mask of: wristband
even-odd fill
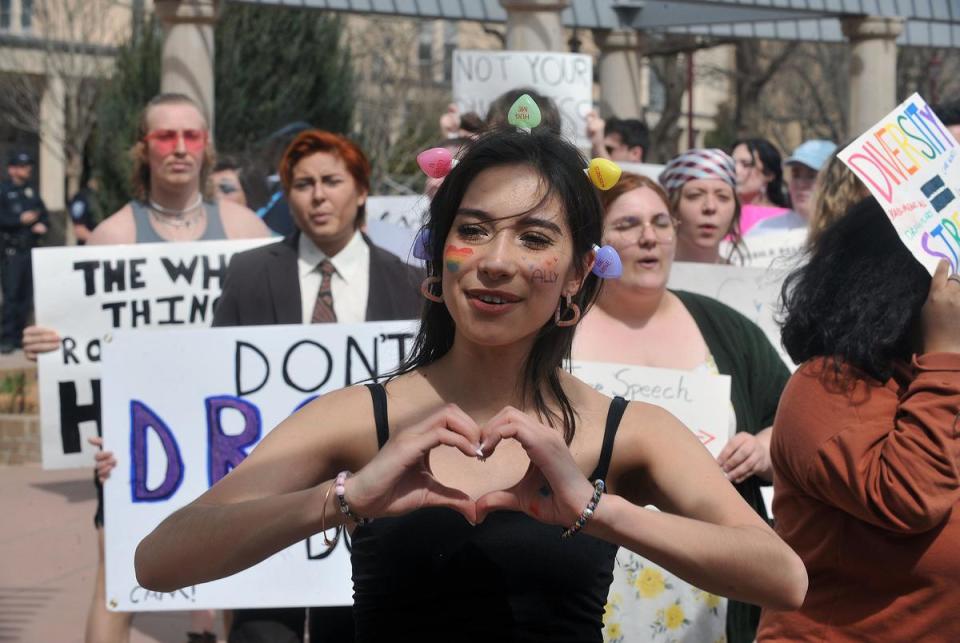
[[[345,498],[345,480],[351,475],[349,471],[342,471],[337,476],[335,483],[335,492],[341,512],[353,521],[356,525],[361,526],[373,521],[372,519],[360,517],[352,512]]]
[[[597,479],[594,483],[594,493],[587,505],[574,524],[574,525],[567,529],[561,534],[561,538],[565,539],[571,537],[581,530],[586,523],[593,515],[600,500],[605,488],[605,482],[601,479]]]

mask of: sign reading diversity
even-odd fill
[[[171,592],[150,592],[137,584],[133,564],[135,547],[159,522],[203,493],[237,466],[267,433],[314,397],[388,373],[410,352],[417,322],[379,322],[375,323],[187,329],[161,332],[118,331],[103,350],[104,446],[115,453],[118,463],[105,485],[107,603],[113,610],[138,611],[350,604],[352,594],[349,555],[343,540],[332,549],[324,544],[321,533],[288,548],[253,567],[228,578]],[[729,377],[613,364],[577,362],[574,373],[604,393],[663,406],[688,425],[715,456],[730,437]]]
[[[92,466],[95,449],[86,439],[101,434],[100,360],[103,345],[117,329],[134,328],[162,329],[209,326],[232,254],[272,241],[271,239],[221,241],[34,249],[33,260],[36,324],[56,330],[61,338],[61,348],[38,356],[42,451],[43,467],[49,469]]]
[[[593,79],[592,58],[588,55],[551,52],[515,51],[455,50],[454,54],[452,82],[453,99],[461,113],[473,111],[485,118],[492,101],[507,91],[519,88],[531,88],[555,101],[560,112],[563,135],[581,147],[590,147],[586,136],[586,115],[592,108]],[[504,121],[506,117],[507,104],[504,108]]]
[[[948,260],[954,273],[960,268],[960,203],[956,200],[960,187],[960,165],[957,161],[958,144],[930,107],[918,94],[914,94],[839,153],[839,157],[869,189],[884,209],[905,245],[925,268],[932,274],[940,260]]]

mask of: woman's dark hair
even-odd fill
[[[745,145],[754,159],[759,159],[765,172],[769,172],[773,177],[766,187],[767,198],[775,205],[781,207],[789,207],[787,195],[783,179],[783,171],[780,153],[772,143],[764,138],[748,138],[735,142],[731,148],[731,154],[738,145]]]
[[[882,382],[892,376],[894,360],[908,360],[915,349],[913,338],[932,278],[901,241],[882,208],[874,198],[870,197],[859,202],[823,232],[806,265],[796,270],[787,277],[782,290],[783,309],[782,342],[791,358],[798,364],[814,357],[832,357],[837,369],[843,361]]]
[[[585,264],[594,244],[601,242],[603,212],[600,203],[584,171],[587,162],[577,149],[555,134],[538,128],[529,133],[506,127],[486,132],[464,149],[457,165],[447,176],[432,201],[425,227],[429,234],[427,271],[432,276],[441,276],[445,243],[464,195],[472,182],[485,169],[507,165],[522,165],[535,169],[539,174],[545,189],[542,199],[532,210],[553,197],[561,204],[572,236],[573,264],[578,267]],[[531,394],[538,413],[552,426],[562,422],[566,442],[571,442],[575,431],[575,410],[563,390],[558,372],[565,358],[569,358],[575,327],[558,327],[551,316],[542,326],[524,365],[522,396]],[[395,374],[400,374],[430,364],[445,355],[454,343],[455,325],[446,305],[427,301],[423,310],[419,331],[410,356]],[[573,299],[584,313],[596,298],[600,286],[599,279],[591,273]],[[545,383],[550,395],[560,408],[560,415],[551,409],[540,383]]]

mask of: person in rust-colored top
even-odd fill
[[[932,279],[899,240],[876,200],[866,199],[825,231],[808,264],[789,277],[783,291],[787,315],[782,338],[791,358],[802,364],[785,388],[773,429],[771,452],[774,469],[776,531],[804,559],[811,585],[801,608],[795,611],[763,611],[758,641],[960,641],[960,441],[957,428],[960,405],[960,278],[942,261]]]

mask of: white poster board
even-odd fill
[[[452,89],[453,99],[461,113],[473,111],[485,118],[491,103],[502,94],[510,90],[525,87],[532,88],[555,101],[560,112],[563,136],[580,147],[589,148],[590,143],[586,136],[586,115],[592,108],[593,80],[592,59],[589,55],[551,52],[484,50],[455,50],[453,58]]]
[[[666,166],[661,164],[641,163],[625,162],[618,161],[617,164],[623,172],[635,174],[647,177],[654,181],[658,181],[660,175]]]
[[[394,196],[369,196],[366,203],[366,232],[375,244],[393,253],[411,265],[423,265],[422,261],[413,257],[412,250],[415,238],[425,220],[430,201],[425,195],[398,195]]]
[[[804,228],[751,235],[749,233],[741,244],[742,265],[748,267],[774,270],[784,275],[798,265],[801,260],[808,236],[808,230]],[[726,241],[722,241],[720,248],[721,257],[727,257],[730,251],[730,244]],[[741,262],[735,254],[732,261]]]
[[[732,436],[733,426],[731,422],[732,406],[730,399],[731,376],[677,370],[598,362],[576,361],[572,365],[573,374],[607,396],[621,396],[630,401],[641,401],[659,406],[670,412],[688,427],[700,440],[715,459]]]
[[[165,517],[196,498],[243,460],[265,434],[313,397],[391,371],[411,347],[417,323],[406,322],[238,327],[153,333],[119,331],[104,347],[104,448],[115,452],[118,464],[104,486],[107,603],[115,610],[135,611],[351,604],[352,594],[349,556],[343,541],[330,551],[319,535],[297,544],[232,577],[169,593],[150,592],[137,585],[133,564],[136,545]]]
[[[119,329],[209,327],[232,254],[277,240],[273,239],[44,248],[32,250],[36,324],[56,330],[61,338],[61,349],[38,356],[43,468],[50,469],[92,466],[95,449],[86,439],[100,434],[100,354],[103,340]]]
[[[960,211],[957,207],[957,195],[960,191],[960,165],[957,161],[958,143],[923,99],[916,92],[837,155],[868,188],[884,209],[901,239],[917,260],[932,274],[941,259],[949,260],[953,273],[960,269]]]
[[[674,262],[667,287],[692,292],[713,298],[733,308],[758,325],[789,368],[793,370],[795,366],[782,347],[780,328],[778,323],[780,290],[786,273],[782,270],[683,262]]]

